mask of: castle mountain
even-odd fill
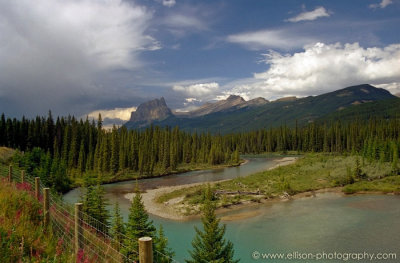
[[[141,104],[132,115],[130,121],[124,125],[128,128],[143,128],[151,125],[168,126],[172,127],[179,126],[182,130],[203,132],[208,131],[214,133],[224,133],[246,131],[283,125],[291,126],[298,125],[304,125],[316,121],[320,121],[329,116],[329,120],[338,117],[342,111],[352,115],[356,110],[363,109],[361,118],[368,118],[378,113],[367,107],[373,103],[382,103],[386,108],[391,107],[390,112],[396,112],[399,99],[386,90],[366,84],[353,86],[316,96],[311,96],[302,98],[290,97],[283,98],[270,102],[262,98],[258,98],[247,101],[240,96],[232,95],[225,100],[218,101],[214,103],[207,103],[195,110],[188,112],[173,112],[166,104],[164,98],[154,100]]]

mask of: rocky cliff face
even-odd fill
[[[163,120],[172,115],[171,111],[166,104],[166,103],[163,97],[162,98],[153,100],[140,104],[135,112],[132,112],[130,120],[132,122],[143,122],[148,123],[154,120]]]
[[[206,115],[212,113],[228,110],[234,107],[242,104],[246,102],[242,97],[234,95],[231,95],[225,100],[218,101],[214,103],[207,103],[202,106],[199,108],[193,111],[189,112],[189,117],[194,117]]]
[[[261,97],[260,97],[253,99],[246,102],[246,106],[261,106],[269,102],[269,101]]]
[[[231,95],[225,100],[218,101],[214,103],[207,103],[197,109],[186,114],[186,116],[191,117],[195,117],[202,116],[213,113],[230,111],[246,107],[251,107],[260,106],[269,102],[263,98],[259,97],[252,100],[246,101],[241,97],[236,95]]]

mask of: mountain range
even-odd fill
[[[290,97],[282,98],[271,102],[262,98],[258,98],[247,101],[240,96],[232,95],[225,100],[205,104],[196,110],[188,112],[173,112],[166,104],[164,98],[153,100],[142,104],[132,113],[131,118],[125,125],[128,129],[144,128],[152,124],[160,126],[179,126],[182,130],[203,132],[222,133],[245,131],[279,126],[284,124],[289,126],[302,125],[316,121],[343,119],[351,121],[354,117],[366,119],[384,112],[383,116],[394,115],[400,112],[400,99],[393,95],[385,89],[377,88],[368,84],[353,86],[316,96],[310,96],[302,98]]]

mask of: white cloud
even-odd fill
[[[91,118],[97,119],[99,115],[100,113],[101,115],[103,120],[104,119],[108,118],[109,119],[118,119],[123,121],[127,121],[130,119],[132,111],[136,111],[136,107],[129,107],[127,108],[117,108],[109,110],[99,110],[93,111],[87,114],[88,117]]]
[[[279,97],[293,95],[298,96],[315,95],[357,84],[368,83],[376,85],[387,84],[398,87],[400,82],[400,44],[393,44],[383,48],[374,47],[372,48],[363,48],[357,43],[343,45],[339,43],[331,45],[320,43],[314,45],[306,46],[303,52],[291,54],[282,54],[275,52],[266,53],[264,62],[270,67],[264,72],[254,74],[254,77],[237,83],[229,83],[225,86],[235,87],[227,91],[228,92],[239,94],[251,94],[251,98],[261,96],[269,99],[273,99]]]
[[[309,21],[315,20],[321,17],[329,17],[330,15],[328,11],[323,7],[318,7],[313,10],[314,11],[309,11],[303,12],[296,16],[288,19],[286,21],[292,22]]]
[[[216,93],[219,91],[219,84],[215,82],[212,82],[208,83],[202,83],[187,85],[186,86],[182,85],[175,85],[173,86],[173,90],[179,92],[186,94],[186,95],[195,97],[195,99],[203,98]]]
[[[181,108],[175,109],[175,112],[189,112],[197,109],[201,106],[202,102],[202,100],[201,99],[191,98],[185,98],[185,102],[183,104],[183,108]]]
[[[373,9],[380,8],[382,9],[393,3],[393,1],[391,0],[382,0],[380,3],[376,4],[371,4],[370,3],[369,8]]]
[[[175,5],[176,3],[176,1],[174,0],[163,0],[162,3],[164,6],[171,7]]]
[[[164,21],[164,25],[174,28],[190,28],[198,30],[204,30],[207,28],[204,22],[204,21],[201,20],[194,16],[190,16],[182,14],[173,14],[167,17],[166,17]]]
[[[195,98],[186,98],[185,101],[185,103],[189,103],[200,102],[202,101]]]
[[[265,30],[241,33],[228,36],[227,39],[228,42],[235,43],[243,45],[249,49],[258,50],[269,48],[276,48],[288,50],[288,49],[300,47],[310,43],[317,42],[313,37],[302,36],[297,33],[291,29],[281,29],[279,30]]]
[[[397,97],[400,93],[400,82],[392,82],[394,83],[390,83],[384,84],[376,85],[377,87],[386,89],[392,93],[393,95],[397,95]]]
[[[152,50],[160,48],[159,43],[146,33],[153,14],[144,7],[122,0],[108,0],[104,1],[90,0],[39,0],[35,1],[25,0],[0,0],[0,84],[2,91],[2,99],[18,107],[23,108],[24,112],[32,111],[38,114],[49,109],[61,111],[62,108],[74,108],[83,106],[78,102],[79,98],[96,96],[108,89],[97,82],[99,74],[101,77],[117,69],[137,69],[144,66],[138,55],[145,50]]]

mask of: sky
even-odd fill
[[[129,119],[131,113],[140,103],[163,96],[170,108],[180,111],[190,110],[206,102],[223,99],[232,94],[239,95],[247,100],[262,96],[270,101],[285,96],[302,96],[316,95],[353,85],[367,83],[387,89],[394,94],[400,91],[400,0],[337,0],[333,1],[263,0],[206,0],[200,1],[180,0],[0,0],[0,111],[11,117],[46,115],[50,109],[54,115],[68,115],[97,117],[98,113],[118,124]]]

